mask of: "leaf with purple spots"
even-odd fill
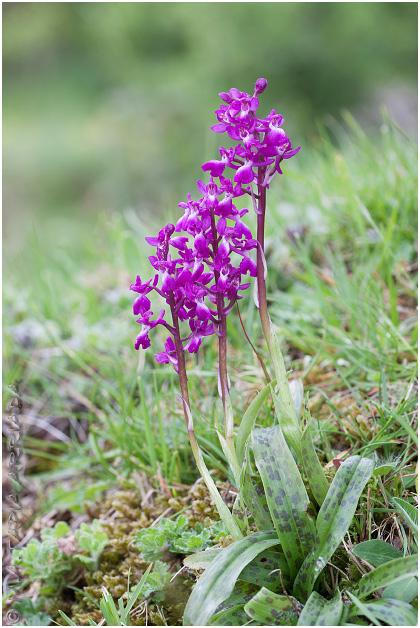
[[[361,494],[372,474],[375,465],[373,460],[356,456],[351,456],[341,465],[336,474],[325,499],[318,514],[316,525],[316,540],[311,552],[307,557],[296,578],[293,591],[295,596],[302,600],[306,600],[313,590],[315,581],[338,546],[349,527],[353,517]]]
[[[214,617],[222,612],[230,609],[235,607],[242,606],[253,597],[257,589],[257,588],[254,584],[243,581],[238,580],[230,596],[225,600],[216,608]]]
[[[264,587],[243,607],[250,618],[257,621],[259,625],[265,626],[270,625],[291,626],[296,625],[298,620],[300,611],[302,607],[299,601],[290,596],[276,594]]]
[[[244,609],[243,603],[242,605],[238,605],[222,611],[213,616],[210,626],[234,626],[253,625],[257,625],[256,622],[249,622],[249,618]]]
[[[292,454],[287,444],[280,426],[275,426],[267,428],[252,430],[252,445],[256,463],[263,483],[270,513],[288,563],[292,582],[305,558],[311,550],[315,539],[315,525],[307,510],[310,502],[299,471]]]
[[[283,582],[286,586],[290,583],[290,579],[288,575],[288,567],[286,559],[283,553],[271,551],[266,551],[257,557],[246,566],[239,576],[239,580],[254,584],[260,587],[264,586],[274,592],[282,591],[281,581],[279,575],[280,570]]]
[[[363,598],[369,595],[373,592],[389,585],[405,579],[409,577],[416,577],[418,569],[418,555],[405,556],[405,557],[390,561],[376,568],[361,578],[359,585],[358,597]]]
[[[250,530],[246,510],[244,505],[244,501],[240,494],[238,494],[233,505],[232,514],[237,524],[245,536],[250,534]]]
[[[390,626],[417,626],[417,612],[412,606],[399,600],[376,600],[371,602],[366,602],[358,607],[355,603],[349,610],[348,619],[355,616],[365,614],[368,618],[372,617]]]
[[[340,625],[340,619],[342,615],[344,605],[343,604],[339,589],[331,600],[327,600],[316,592],[312,592],[302,611],[297,626],[336,626]]]
[[[240,492],[241,498],[246,505],[252,516],[256,527],[258,531],[274,529],[263,488],[258,486],[251,476],[251,465],[249,447],[249,441],[245,449],[245,460],[242,466],[240,481]]]

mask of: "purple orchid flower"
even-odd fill
[[[265,190],[276,173],[281,173],[280,165],[283,159],[289,159],[297,153],[282,127],[284,118],[273,109],[265,118],[258,117],[259,97],[267,87],[267,79],[261,78],[256,81],[253,95],[234,88],[219,94],[223,103],[216,111],[217,123],[211,127],[216,133],[226,133],[237,145],[231,148],[219,147],[220,159],[211,159],[202,165],[202,170],[209,173],[208,183],[198,180],[197,185],[201,198],[194,201],[189,193],[187,200],[178,205],[185,211],[175,225],[169,223],[154,237],[147,237],[146,241],[156,250],[148,259],[156,272],[153,278],[143,283],[139,276],[129,288],[138,294],[133,305],[133,311],[142,327],[135,343],[135,349],[150,347],[149,332],[159,324],[164,325],[171,333],[165,344],[165,351],[156,354],[157,362],[172,364],[179,374],[185,368],[184,351],[196,354],[205,336],[217,334],[221,348],[226,344],[226,315],[250,284],[241,278],[247,275],[258,278],[260,304],[264,302],[260,277],[262,260],[263,242],[254,239],[250,228],[242,219],[248,210],[235,207],[235,199],[247,194],[252,196],[258,221],[262,220],[265,209]],[[163,309],[156,320],[152,320],[150,293],[154,290],[165,300],[172,313],[172,325],[165,322]],[[183,337],[180,328],[188,323],[190,332]],[[220,372],[221,381],[227,382],[227,373]],[[257,248],[257,263],[250,255]],[[226,350],[222,348],[220,354],[226,356]],[[172,258],[171,253],[175,248],[176,256]],[[230,168],[231,176],[225,176]]]

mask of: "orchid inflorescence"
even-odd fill
[[[165,343],[165,350],[154,355],[158,362],[172,364],[177,372],[185,371],[185,351],[196,354],[204,337],[215,334],[219,337],[219,375],[223,397],[228,385],[226,366],[226,317],[250,283],[247,275],[258,278],[258,301],[265,335],[268,340],[265,288],[264,232],[265,192],[276,173],[281,173],[280,162],[296,154],[300,148],[294,150],[282,127],[283,117],[273,110],[263,120],[256,116],[259,105],[258,95],[266,89],[267,81],[261,78],[256,81],[253,95],[232,88],[229,92],[218,94],[224,102],[216,112],[218,123],[211,127],[214,132],[227,134],[238,145],[228,149],[220,148],[221,159],[208,161],[202,166],[203,172],[209,172],[209,183],[198,180],[197,187],[202,196],[196,202],[188,194],[188,201],[178,204],[185,212],[175,225],[167,224],[156,237],[147,237],[146,241],[156,249],[156,254],[148,258],[156,273],[153,278],[143,284],[139,276],[130,289],[138,293],[132,308],[142,326],[135,343],[135,349],[150,347],[149,331],[161,324],[171,333]],[[251,195],[258,225],[256,240],[242,218],[249,210],[237,208],[233,202],[246,194]],[[153,291],[157,292],[170,307],[173,322],[166,321],[164,308],[154,320],[148,295]],[[227,167],[234,171],[232,179],[225,176]],[[257,263],[249,254],[257,248]],[[180,324],[187,324],[186,332],[181,336]]]
[[[155,271],[154,277],[143,283],[139,276],[130,289],[138,293],[133,308],[142,327],[135,343],[135,349],[150,347],[149,332],[158,325],[164,326],[170,334],[165,343],[164,351],[154,354],[158,362],[171,364],[178,374],[189,441],[199,470],[215,503],[221,518],[235,539],[242,537],[241,525],[235,515],[230,512],[219,493],[202,455],[194,430],[186,369],[185,352],[197,353],[204,337],[215,334],[218,339],[219,392],[223,406],[223,430],[216,413],[214,426],[237,487],[241,486],[243,450],[252,425],[252,415],[241,422],[242,432],[235,441],[233,412],[229,392],[229,380],[227,368],[227,316],[249,286],[251,277],[256,277],[256,299],[263,331],[273,362],[278,388],[283,397],[287,420],[292,420],[293,426],[289,432],[293,437],[296,421],[291,418],[292,401],[283,360],[280,354],[276,337],[272,332],[266,297],[266,266],[264,254],[264,227],[267,189],[276,173],[281,173],[280,162],[295,155],[299,149],[294,149],[282,128],[283,118],[273,110],[263,119],[257,117],[258,97],[266,88],[267,81],[261,78],[256,81],[253,95],[232,88],[228,93],[220,93],[223,103],[216,113],[218,121],[211,129],[218,133],[226,133],[237,144],[230,148],[220,147],[220,158],[202,164],[203,171],[209,173],[209,183],[199,180],[197,184],[201,197],[196,202],[189,194],[187,201],[178,204],[185,212],[176,225],[168,224],[154,237],[146,237],[147,242],[156,249],[156,254],[148,257]],[[236,199],[246,195],[250,196],[257,219],[256,239],[242,218],[249,211],[245,208],[238,209]],[[172,322],[165,321],[165,308],[154,319],[149,295],[153,291],[157,292],[170,308]],[[271,385],[262,357],[257,354],[269,382],[264,394],[268,394]],[[253,410],[262,404],[263,394]],[[229,169],[234,173],[230,179],[226,175]],[[251,256],[256,250],[256,262]]]

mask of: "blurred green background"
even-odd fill
[[[329,116],[339,117],[340,108],[349,108],[366,129],[380,125],[379,106],[384,102],[407,133],[415,133],[417,61],[417,3],[41,3],[3,3],[3,141],[4,227],[6,250],[17,252],[25,248],[26,234],[35,229],[41,239],[48,233],[59,243],[61,236],[71,238],[72,224],[97,220],[97,213],[133,208],[145,217],[175,209],[200,178],[200,164],[214,155],[226,139],[209,131],[219,100],[217,94],[233,86],[251,92],[256,78],[263,76],[269,80],[269,91],[261,99],[263,115],[274,107],[286,117],[285,127],[295,146],[305,147],[316,142],[318,122]]]

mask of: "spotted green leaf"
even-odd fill
[[[302,611],[297,626],[336,626],[340,625],[340,620],[343,610],[343,604],[340,591],[337,590],[337,592],[331,600],[327,600],[316,592],[312,592]]]
[[[305,402],[304,419],[306,426],[303,432],[301,439],[302,464],[311,490],[314,497],[319,506],[321,506],[329,490],[329,484],[326,478],[322,467],[317,455],[313,444],[309,422],[310,416],[309,411]]]
[[[302,566],[297,576],[294,587],[294,595],[303,601],[307,599],[313,589],[316,579],[340,543],[342,538],[348,530],[358,503],[361,493],[371,476],[374,466],[374,461],[356,456],[352,456],[341,465],[336,474],[325,499],[318,514],[316,525],[316,540],[312,549]]]
[[[417,614],[414,608],[410,605],[399,600],[376,600],[368,602],[354,604],[349,610],[348,618],[363,614],[370,619],[376,619],[379,625],[379,621],[391,626],[413,626],[417,625]],[[356,599],[352,595],[351,599]]]
[[[375,591],[397,582],[405,579],[409,577],[416,577],[418,568],[418,555],[412,555],[390,561],[385,564],[378,567],[361,578],[359,582],[359,590],[358,597],[363,598]]]
[[[315,524],[308,510],[310,502],[299,471],[279,425],[267,428],[252,430],[252,445],[256,463],[263,483],[272,519],[289,566],[290,578],[293,580],[300,566],[311,549],[315,538]]]
[[[368,562],[372,565],[376,567],[398,558],[402,558],[402,553],[396,548],[389,543],[379,539],[375,539],[369,541],[363,542],[355,546],[352,551],[358,557]]]
[[[240,493],[241,497],[248,508],[253,518],[258,531],[274,529],[267,504],[265,495],[263,489],[260,491],[253,481],[251,475],[251,465],[249,457],[249,447],[247,443],[245,451],[245,460],[242,466],[240,484]]]
[[[235,607],[242,606],[253,597],[257,589],[257,588],[254,584],[242,581],[238,579],[231,594],[230,594],[228,598],[223,601],[216,609],[214,617],[222,611]]]
[[[301,607],[303,606],[297,601],[293,597],[276,594],[264,587],[258,591],[250,601],[245,605],[244,609],[250,618],[256,620],[259,625],[272,625],[289,626],[296,625]]]
[[[246,566],[239,576],[240,580],[255,584],[261,587],[264,586],[273,591],[277,591],[281,590],[281,583],[279,575],[279,569],[281,572],[283,581],[286,586],[290,582],[288,565],[284,555],[279,552],[267,551],[258,556]]]
[[[196,584],[186,606],[184,614],[184,625],[205,626],[221,603],[229,597],[233,591],[239,575],[246,565],[262,552],[280,543],[274,530],[255,533],[235,542],[230,545],[214,559]]]
[[[236,626],[251,625],[255,625],[255,623],[248,624],[249,617],[244,610],[243,604],[241,605],[235,606],[222,611],[213,616],[210,626]]]
[[[232,510],[232,514],[237,524],[245,536],[249,534],[250,530],[246,511],[243,498],[239,493],[235,500]]]

